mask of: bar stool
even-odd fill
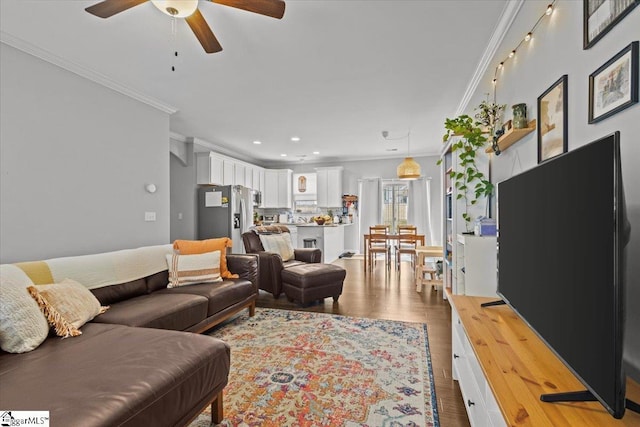
[[[443,254],[443,248],[439,246],[419,246],[415,251],[417,260],[416,262],[415,277],[416,291],[421,292],[423,284],[431,284],[432,290],[437,286],[441,286],[443,283],[441,279],[436,265],[436,261],[425,264],[425,258],[442,258]]]

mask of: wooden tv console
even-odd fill
[[[472,427],[483,426],[640,426],[640,414],[627,410],[621,421],[613,418],[599,402],[545,403],[538,398],[542,394],[585,390],[584,386],[525,323],[506,305],[482,308],[481,304],[497,298],[475,297],[447,294],[452,308],[452,352],[453,378],[459,382]],[[640,385],[629,379],[627,383],[627,398],[640,403]]]

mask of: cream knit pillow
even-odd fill
[[[260,234],[259,236],[264,249],[268,252],[278,253],[281,257],[283,261],[288,261],[294,258],[294,250],[291,239],[290,233],[284,232],[286,233],[274,234]]]
[[[47,338],[49,331],[49,326],[45,317],[32,297],[28,293],[26,284],[0,275],[0,349],[10,353],[24,353],[35,349]]]

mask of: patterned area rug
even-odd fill
[[[231,371],[228,385],[224,392],[224,426],[388,426],[439,426],[426,324],[346,317],[326,314],[267,309],[257,309],[255,317],[251,318],[244,312],[210,334],[231,344]],[[190,427],[210,426],[210,414],[207,410]]]

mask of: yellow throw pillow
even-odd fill
[[[174,240],[173,249],[178,251],[180,255],[186,255],[199,254],[216,251],[220,251],[220,263],[221,277],[226,279],[235,278],[239,278],[239,275],[231,273],[227,268],[226,255],[226,249],[232,247],[232,240],[227,237],[202,240]]]
[[[110,307],[102,307],[96,297],[83,285],[71,279],[65,279],[61,282],[56,284],[28,286],[27,290],[36,301],[50,324],[54,329],[57,335],[62,337],[77,336],[82,334],[80,328],[87,322],[108,309]]]
[[[169,271],[169,281],[168,288],[172,288],[189,285],[203,283],[213,283],[222,281],[220,270],[220,265],[221,251],[214,251],[201,254],[185,255],[175,253],[166,255]]]
[[[278,253],[284,262],[294,258],[294,250],[291,239],[290,234],[285,232],[280,234],[260,234],[259,236],[265,251]]]

